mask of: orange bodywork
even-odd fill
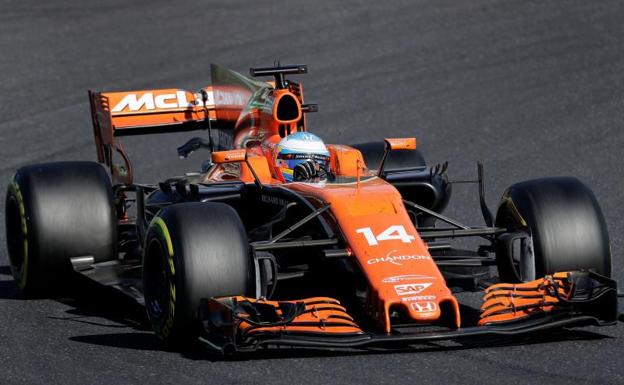
[[[247,154],[245,149],[237,149],[233,150],[213,152],[211,155],[213,163],[220,164],[230,163],[243,162],[247,158]]]
[[[304,183],[293,183],[288,187],[308,197],[331,205],[331,215],[351,250],[352,254],[367,278],[371,289],[368,303],[370,312],[385,331],[390,332],[391,327],[390,318],[391,308],[395,306],[401,307],[415,321],[425,323],[437,321],[441,316],[442,309],[449,309],[454,317],[456,327],[460,326],[459,305],[447,286],[443,277],[429,253],[426,245],[420,238],[404,207],[400,193],[391,185],[376,176],[359,182],[321,185]],[[441,306],[448,303],[449,307]]]

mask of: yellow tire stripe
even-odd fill
[[[501,202],[498,207],[505,205],[507,205],[510,209],[513,216],[520,222],[523,227],[528,227],[528,225],[526,221],[522,216],[516,206],[512,199],[508,196],[504,196],[501,201]]]
[[[165,240],[167,246],[169,267],[172,275],[175,275],[175,267],[173,258],[174,252],[171,237],[167,227],[164,221],[160,217],[156,217],[152,222],[153,226],[157,227],[160,233]]]
[[[173,326],[175,314],[176,299],[175,274],[174,251],[170,233],[164,220],[159,217],[155,217],[151,222],[150,227],[154,227],[164,239],[167,247],[168,257],[168,262],[170,273],[172,277],[169,284],[169,291],[170,295],[169,302],[169,310],[165,321],[160,329],[163,337],[167,338],[171,332]]]

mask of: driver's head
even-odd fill
[[[297,132],[284,138],[279,142],[275,156],[275,164],[284,181],[288,182],[297,181],[309,181],[325,179],[329,171],[330,157],[329,152],[321,139],[315,135],[305,132]]]

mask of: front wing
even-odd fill
[[[514,336],[548,329],[573,326],[605,326],[617,323],[617,289],[615,281],[591,272],[584,271],[559,273],[531,282],[517,285],[505,284],[494,285],[486,290],[479,326],[424,332],[387,334],[362,330],[336,299],[323,297],[294,301],[272,301],[242,297],[211,298],[202,301],[200,312],[203,330],[200,340],[212,351],[229,354],[237,352],[252,351],[264,346],[330,348],[357,348],[402,346],[433,341],[473,339],[479,337]]]

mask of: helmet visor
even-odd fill
[[[317,163],[327,171],[329,171],[330,158],[328,155],[314,154],[291,153],[289,154],[278,154],[276,161],[278,167],[285,181],[289,182],[293,180],[294,170],[296,166],[302,163],[313,161]]]

